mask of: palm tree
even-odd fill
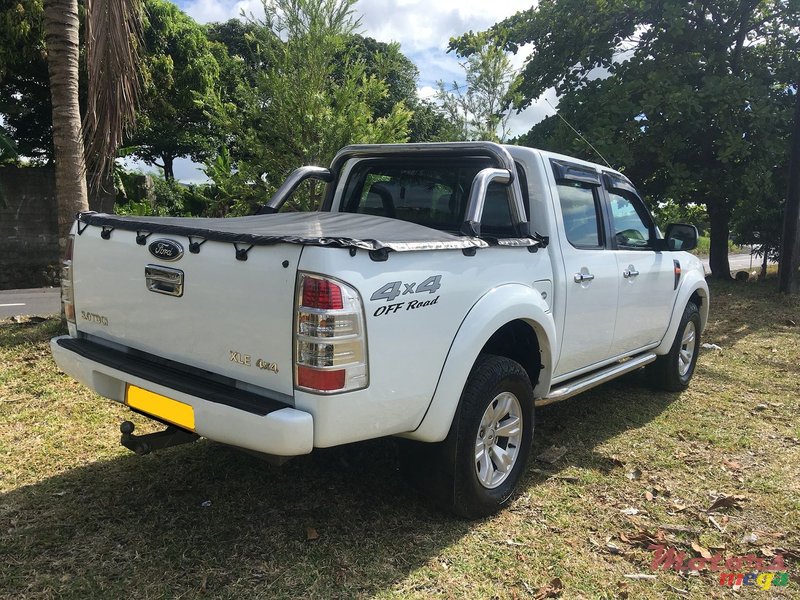
[[[136,99],[139,91],[138,65],[139,59],[138,51],[141,28],[141,0],[87,0],[85,28],[88,94],[85,120],[82,127],[79,100],[79,17],[77,0],[44,0],[44,28],[53,112],[53,138],[54,142],[58,225],[62,248],[76,213],[89,209],[86,173],[88,161],[92,185],[98,185],[111,166],[122,139],[125,128],[133,123]]]

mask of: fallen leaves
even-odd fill
[[[642,471],[638,468],[634,468],[633,470],[629,471],[626,475],[626,476],[629,480],[634,481],[641,479],[642,475]]]
[[[545,450],[537,456],[537,460],[550,464],[553,464],[557,462],[567,454],[567,448],[563,446],[559,447],[554,445]]]
[[[309,541],[314,541],[319,539],[319,534],[315,528],[313,527],[307,527],[306,530],[306,540]]]
[[[725,458],[727,459],[723,459],[723,464],[729,469],[734,471],[738,471],[742,470],[742,465],[738,462],[734,460]]]
[[[714,501],[705,511],[709,512],[731,508],[742,509],[742,503],[748,500],[746,497],[739,495],[732,495],[728,496],[724,495],[719,495]]]
[[[533,597],[537,600],[544,600],[548,598],[555,598],[560,597],[563,592],[564,587],[561,579],[557,577],[546,584],[539,588]]]
[[[712,554],[709,549],[703,546],[698,542],[692,542],[690,547],[702,557],[706,559],[711,559],[713,555]]]
[[[620,540],[632,546],[638,546],[643,548],[647,548],[651,545],[657,545],[664,544],[666,540],[666,536],[664,531],[660,529],[654,534],[651,533],[646,530],[640,530],[633,534],[627,534],[623,532],[618,533]]]

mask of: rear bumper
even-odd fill
[[[261,404],[252,394],[231,390],[233,394],[226,394],[224,387],[212,382],[200,386],[188,376],[175,374],[171,381],[154,375],[169,372],[162,366],[154,364],[151,370],[153,376],[149,378],[146,362],[132,358],[128,361],[124,359],[124,353],[82,340],[62,336],[51,339],[51,348],[55,361],[60,369],[104,397],[124,404],[126,384],[131,384],[189,405],[194,409],[195,433],[209,439],[247,449],[280,456],[294,456],[310,453],[314,445],[313,418],[311,414],[265,398]]]

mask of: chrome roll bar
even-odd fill
[[[471,186],[464,220],[460,231],[466,235],[479,236],[484,204],[489,184],[495,182],[511,187],[508,201],[513,224],[519,237],[529,237],[530,231],[514,160],[504,147],[496,143],[476,141],[472,142],[452,142],[397,144],[369,144],[348,146],[339,151],[334,158],[329,169],[307,166],[294,171],[258,214],[277,212],[304,179],[313,178],[331,183],[336,179],[347,161],[352,159],[383,158],[399,156],[414,158],[425,158],[483,156],[494,160],[495,166],[481,170],[474,179]],[[334,190],[330,185],[321,210],[327,211],[331,209]]]
[[[314,179],[323,181],[329,183],[334,180],[334,176],[331,170],[322,167],[314,166],[303,166],[293,171],[273,195],[268,202],[257,211],[256,214],[270,214],[278,212],[281,207],[296,190],[302,182],[308,179]]]

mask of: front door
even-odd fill
[[[675,298],[675,266],[672,254],[668,252],[656,252],[654,248],[655,227],[649,214],[640,198],[634,192],[613,188],[607,188],[609,209],[614,236],[612,246],[616,259],[619,299],[613,343],[613,355],[627,353],[660,341],[668,327]]]

